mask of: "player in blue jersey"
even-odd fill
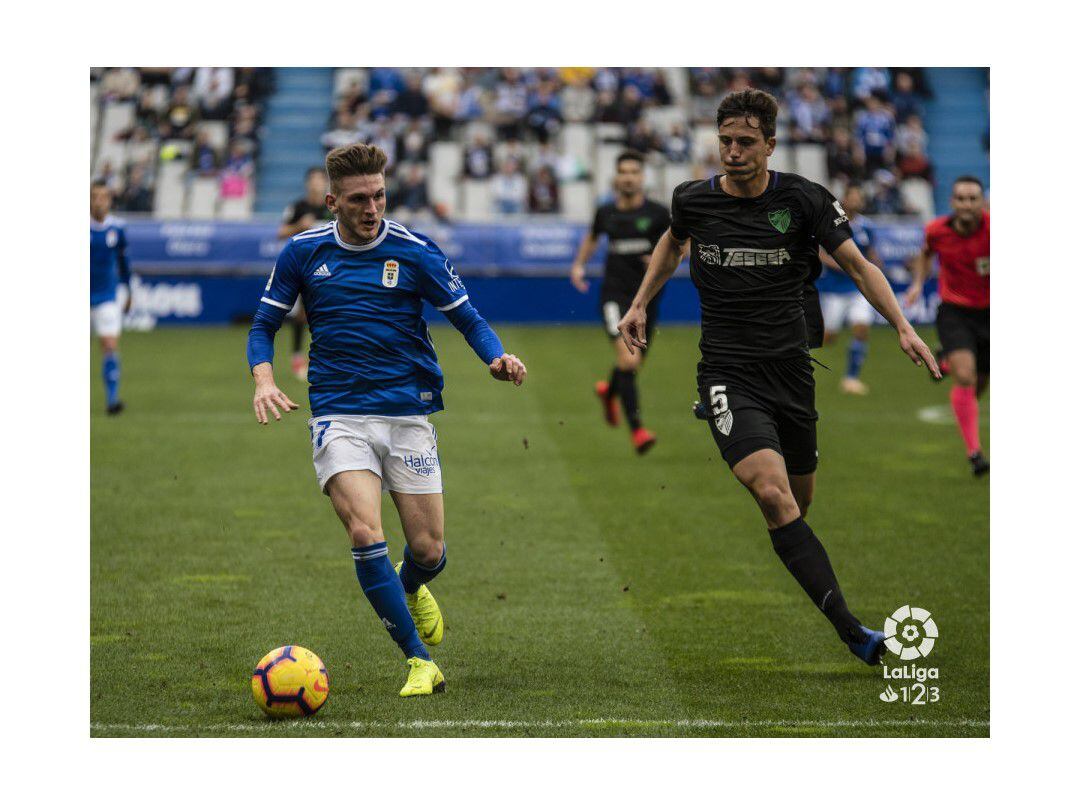
[[[824,322],[824,339],[826,344],[833,342],[845,325],[850,323],[853,337],[848,348],[845,374],[840,383],[841,392],[865,396],[870,390],[860,377],[867,353],[871,325],[876,312],[859,290],[853,279],[822,248],[819,255],[825,269],[817,283]],[[884,266],[874,246],[872,234],[861,214],[864,207],[864,196],[858,185],[851,184],[845,191],[842,204],[848,216],[854,242],[865,257],[879,269]]]
[[[102,374],[105,386],[108,415],[116,415],[123,411],[124,405],[119,396],[120,362],[118,348],[123,316],[131,307],[131,293],[125,293],[122,308],[118,295],[119,285],[130,286],[131,274],[125,251],[127,244],[122,222],[109,214],[113,196],[105,182],[93,182],[90,189],[90,309],[92,327],[99,340],[102,353]]]
[[[249,336],[247,357],[255,381],[254,410],[260,424],[298,407],[275,385],[272,366],[274,335],[299,295],[303,299],[311,333],[309,368],[310,428],[316,477],[350,536],[356,573],[365,595],[408,661],[409,674],[400,696],[429,695],[445,689],[445,679],[425,648],[442,642],[443,626],[441,611],[426,585],[444,568],[442,479],[435,432],[427,416],[442,409],[443,377],[422,312],[425,299],[444,314],[466,339],[495,379],[521,384],[527,378],[524,363],[504,350],[500,340],[472,305],[452,264],[433,242],[384,217],[386,154],[378,147],[356,144],[331,150],[325,161],[331,187],[325,199],[336,220],[291,237],[282,251],[268,281]],[[381,491],[389,491],[399,514],[406,543],[403,560],[396,568],[391,564],[381,522]]]

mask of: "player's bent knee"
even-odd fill
[[[752,485],[751,490],[759,506],[768,519],[775,521],[789,520],[794,518],[801,507],[796,503],[790,491],[774,481],[762,481]]]
[[[444,549],[443,536],[441,532],[431,530],[412,537],[409,542],[409,548],[415,560],[424,566],[434,566],[441,560]]]
[[[358,519],[354,519],[348,523],[347,530],[351,541],[354,547],[366,547],[385,540],[381,531]]]

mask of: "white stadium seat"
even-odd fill
[[[795,161],[791,146],[783,144],[778,144],[774,150],[773,154],[769,159],[769,167],[773,170],[781,172],[791,172],[795,170]]]
[[[594,213],[592,187],[589,181],[574,181],[565,183],[560,186],[560,196],[562,211],[562,217],[569,221],[577,223],[586,223],[590,222]]]
[[[164,219],[174,219],[182,217],[184,208],[184,198],[185,194],[184,177],[187,171],[187,165],[182,161],[163,162],[159,167],[157,183],[154,200],[154,217]]]
[[[718,133],[714,124],[700,124],[695,126],[692,131],[692,154],[695,161],[701,161],[718,152]]]
[[[910,178],[901,182],[900,189],[901,196],[906,204],[915,210],[923,220],[928,220],[934,217],[934,202],[932,185],[921,178]]]
[[[463,156],[463,148],[460,143],[439,141],[432,144],[430,150],[430,174],[435,177],[457,179],[462,174]]]
[[[795,159],[794,171],[811,181],[824,184],[828,181],[827,160],[827,155],[825,146],[818,144],[801,144],[794,147]]]
[[[253,196],[250,192],[248,195],[242,198],[230,198],[222,199],[219,208],[219,217],[225,220],[247,220],[251,218],[253,205]]]
[[[185,207],[185,213],[187,217],[195,219],[211,219],[215,217],[219,191],[219,183],[217,177],[196,177],[192,181],[188,190]]]
[[[662,186],[658,196],[658,200],[665,204],[669,204],[672,193],[675,187],[683,182],[688,181],[694,178],[692,168],[690,164],[668,164],[664,170],[664,176]]]
[[[616,143],[601,143],[596,148],[594,180],[593,184],[596,195],[601,196],[611,191],[616,170],[615,161],[619,153],[625,150],[625,145]]]
[[[590,125],[582,123],[571,123],[563,127],[560,133],[560,148],[562,152],[570,155],[587,166],[591,166],[594,146],[593,129]]]
[[[433,205],[440,205],[445,209],[447,214],[452,215],[458,212],[460,208],[460,176],[439,177],[433,173],[428,176],[427,186],[429,198]]]
[[[466,180],[463,184],[463,215],[465,219],[474,222],[488,222],[493,220],[495,216],[493,190],[491,180]]]

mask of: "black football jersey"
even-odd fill
[[[691,238],[691,275],[700,296],[702,327],[701,341],[702,369],[721,365],[788,358],[808,353],[808,327],[803,305],[806,288],[820,272],[819,245],[831,252],[853,235],[845,211],[827,189],[798,175],[770,171],[770,182],[765,192],[754,198],[739,198],[721,190],[720,177],[683,183],[675,189],[672,202],[672,233],[679,242]]]
[[[658,241],[670,226],[670,217],[667,209],[661,204],[647,199],[639,208],[621,211],[613,202],[601,206],[597,209],[591,231],[594,238],[605,234],[608,240],[603,288],[606,293],[632,298],[636,293],[646,272],[649,257]]]
[[[291,203],[284,211],[282,219],[285,224],[294,225],[310,213],[317,221],[327,221],[334,220],[334,216],[324,204],[313,205],[304,198],[300,198]]]

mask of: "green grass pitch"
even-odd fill
[[[891,331],[875,330],[865,373],[872,396],[854,399],[838,393],[846,340],[816,353],[832,370],[817,370],[821,462],[816,498],[808,520],[825,543],[852,610],[874,628],[905,602],[930,609],[942,635],[924,664],[940,667],[940,702],[924,705],[882,702],[883,674],[856,661],[776,559],[759,512],[719,456],[705,425],[691,417],[698,330],[663,326],[641,377],[642,410],[660,442],[646,458],[633,454],[626,430],[604,426],[591,384],[608,373],[611,350],[599,327],[498,327],[505,344],[528,363],[529,380],[521,389],[493,381],[456,332],[442,326],[433,332],[447,379],[446,410],[435,416],[446,489],[448,569],[432,586],[447,619],[446,640],[433,654],[449,681],[446,695],[399,700],[406,666],[358,588],[344,532],[316,485],[311,464],[305,388],[291,378],[279,342],[278,383],[303,406],[280,424],[256,425],[244,356],[245,328],[171,329],[123,336],[123,395],[129,410],[117,419],[104,417],[97,348],[92,346],[91,736],[985,736],[989,734],[989,483],[971,478],[947,403],[947,386],[933,384],[897,350]],[[329,702],[313,719],[270,723],[250,697],[250,670],[265,652],[287,642],[307,646],[324,659],[332,682]],[[393,557],[401,556],[401,528],[387,496],[383,519]]]

